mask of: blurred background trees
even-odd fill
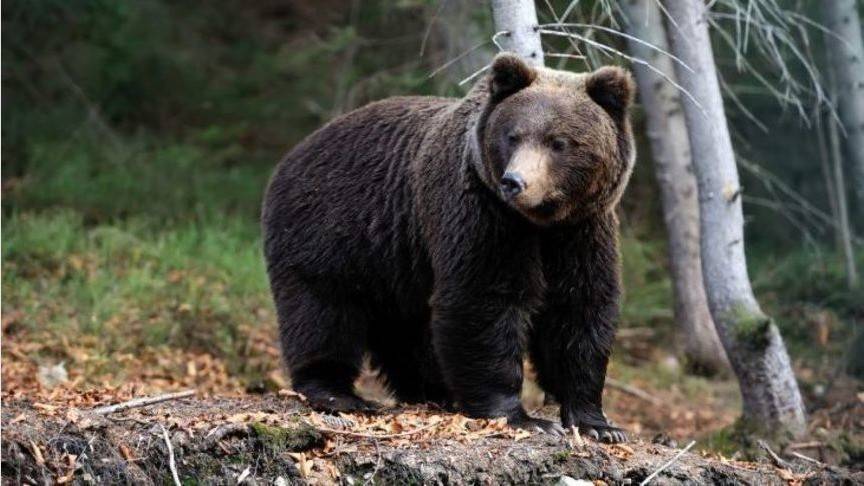
[[[42,336],[36,356],[67,360],[96,377],[126,369],[115,357],[149,347],[205,353],[224,363],[228,374],[248,387],[271,386],[274,358],[259,350],[274,325],[260,259],[257,221],[261,192],[277,159],[292,145],[333,116],[379,98],[403,94],[461,95],[471,83],[458,84],[484,67],[505,40],[491,38],[496,29],[488,1],[269,0],[240,5],[223,0],[194,5],[170,1],[34,0],[5,2],[3,11],[2,204],[4,339],[13,331]],[[856,2],[721,0],[712,4],[711,40],[740,177],[747,262],[755,294],[784,334],[808,407],[831,401],[840,376],[864,375],[863,295],[849,275],[863,264],[864,202],[855,196],[860,165],[850,111],[862,102],[859,86],[847,81],[860,75],[860,43],[842,41],[861,20]],[[638,2],[540,0],[535,3],[539,24],[579,23],[557,30],[574,36],[542,35],[546,66],[584,72],[606,63],[634,68],[644,97],[634,116],[640,157],[622,207],[625,295],[622,336],[612,373],[622,376],[644,369],[676,369],[679,361],[717,363],[717,349],[689,343],[686,329],[706,329],[708,320],[694,277],[682,274],[692,260],[693,216],[670,212],[667,178],[686,199],[689,165],[663,156],[652,141],[663,125],[647,96],[654,92],[658,103],[681,103],[687,96],[625,57],[645,58],[671,79],[669,59],[613,31],[649,35],[646,24],[630,25],[623,19],[645,13]],[[665,141],[679,136],[670,152],[684,154],[680,108],[669,108]],[[85,359],[72,356],[58,336],[95,350]],[[667,343],[685,337],[681,353]],[[690,238],[690,251],[676,246]]]

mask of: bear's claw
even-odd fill
[[[379,408],[373,403],[362,399],[354,395],[331,393],[312,396],[307,396],[310,407],[315,410],[333,413],[338,412],[349,412],[372,413],[376,412]]]
[[[626,442],[628,439],[626,432],[609,421],[608,421],[602,413],[579,411],[572,411],[562,407],[562,423],[566,426],[571,427],[576,426],[582,434],[587,436],[598,442],[613,443],[619,443]]]
[[[564,428],[556,421],[541,419],[531,417],[527,415],[523,416],[508,418],[508,425],[512,427],[532,432],[546,433],[555,436],[562,436],[566,433]]]

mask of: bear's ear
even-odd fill
[[[530,85],[537,76],[536,70],[527,65],[521,58],[514,54],[510,53],[503,53],[496,56],[491,67],[490,91],[491,97],[493,102],[498,102]]]
[[[620,121],[626,115],[635,95],[635,84],[630,73],[622,68],[610,66],[605,66],[588,75],[585,85],[586,91],[590,98],[610,114],[616,121]]]

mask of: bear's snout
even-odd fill
[[[509,171],[505,173],[500,182],[500,189],[502,194],[505,199],[510,200],[514,198],[524,190],[526,186],[526,184],[522,176],[517,172],[511,172]]]

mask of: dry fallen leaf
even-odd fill
[[[132,462],[138,460],[134,456],[132,452],[126,444],[120,444],[120,449],[121,453],[125,460]]]
[[[294,460],[296,464],[295,464],[302,478],[306,478],[310,476],[314,463],[312,460],[308,460],[305,453],[288,453],[288,455]]]
[[[58,477],[56,480],[56,484],[66,484],[72,482],[74,478],[75,470],[73,469],[63,476]]]
[[[63,362],[53,365],[43,365],[38,368],[37,375],[37,381],[44,387],[49,390],[67,382],[68,382],[68,373]]]
[[[315,462],[319,469],[327,473],[328,476],[332,479],[338,479],[341,475],[339,470],[332,462],[322,459],[316,459]]]
[[[39,465],[45,465],[45,460],[40,448],[34,441],[30,440],[31,451],[34,458]]]
[[[633,449],[625,444],[613,444],[606,447],[607,451],[613,456],[625,461],[628,460],[635,453]]]

